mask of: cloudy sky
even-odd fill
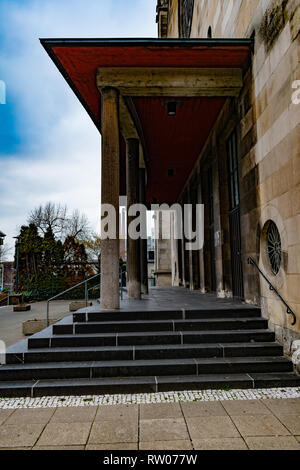
[[[157,0],[0,0],[0,80],[6,83],[6,104],[0,104],[0,230],[7,234],[6,240],[9,245],[13,245],[13,236],[17,235],[19,227],[24,224],[31,209],[48,201],[67,204],[70,211],[77,209],[86,214],[95,230],[99,229],[100,169],[100,136],[94,125],[40,44],[39,37],[156,37],[155,8]]]

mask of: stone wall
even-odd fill
[[[292,96],[300,76],[300,0],[195,0],[191,32],[191,38],[206,38],[210,29],[212,38],[236,38],[255,37],[255,44],[251,67],[245,76],[243,89],[239,98],[226,104],[210,137],[216,142],[220,180],[220,195],[227,184],[222,171],[226,126],[236,126],[239,139],[239,170],[241,197],[241,218],[245,297],[248,302],[261,303],[264,316],[270,319],[270,326],[275,329],[278,339],[285,343],[288,352],[291,339],[300,333],[300,113],[300,104],[292,103]],[[265,230],[270,219],[276,223],[281,237],[283,258],[279,273],[274,276],[266,255]],[[255,259],[296,313],[298,322],[295,327],[291,327],[285,308],[269,289],[265,282],[257,276],[253,267],[247,265],[246,259],[250,255]],[[223,221],[223,249],[218,256],[222,258],[224,289],[230,291],[228,252],[225,214],[220,206],[220,216]],[[168,37],[178,37],[178,0],[169,0]]]

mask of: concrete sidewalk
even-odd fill
[[[147,450],[264,450],[278,449],[289,450],[300,450],[300,398],[294,399],[277,399],[201,402],[159,403],[132,405],[90,406],[76,407],[5,409],[0,409],[0,449],[24,449],[115,450],[133,450],[142,449]]]
[[[7,347],[8,347],[26,338],[22,332],[22,325],[24,321],[36,319],[38,320],[42,319],[46,319],[46,302],[35,302],[30,304],[32,310],[24,312],[13,312],[13,306],[9,306],[0,308],[0,340],[4,341]],[[50,318],[60,319],[65,317],[66,315],[70,315],[69,308],[70,300],[55,300],[50,303]]]

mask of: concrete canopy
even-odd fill
[[[147,203],[172,203],[176,201],[209,133],[223,106],[227,97],[237,95],[241,87],[243,71],[249,63],[252,41],[248,39],[199,39],[195,40],[177,39],[41,39],[41,43],[101,132],[101,86],[112,86],[120,90],[120,130],[123,137],[128,137],[128,133],[136,133],[142,144],[147,173]],[[125,193],[125,145],[121,140],[120,153],[120,195]],[[176,102],[176,115],[171,117],[166,110],[168,101]]]

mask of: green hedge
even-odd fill
[[[45,278],[37,282],[27,283],[26,288],[22,293],[25,302],[46,300],[56,295],[61,293],[71,287],[73,287],[63,279],[49,279]],[[85,298],[85,286],[83,285],[74,289],[59,297],[58,300],[76,300]],[[99,286],[94,289],[90,289],[90,288],[99,284],[99,280],[96,279],[88,283],[89,293],[89,299],[94,299],[99,298],[100,294]]]

